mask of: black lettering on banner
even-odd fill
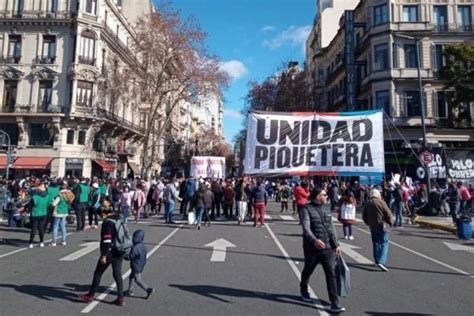
[[[342,152],[339,150],[342,149],[344,146],[344,144],[333,144],[332,149],[332,165],[335,166],[343,166],[343,162],[339,159],[342,157]]]
[[[268,148],[264,146],[256,146],[255,149],[255,169],[260,169],[261,162],[267,160],[268,158]]]
[[[363,120],[358,120],[354,121],[352,130],[353,132],[353,141],[356,142],[370,141],[372,139],[373,133],[373,125],[371,120],[367,119],[361,119]],[[365,132],[363,136],[362,133],[362,124],[364,127]]]
[[[275,167],[275,151],[276,151],[275,147],[270,147],[270,156],[269,167],[270,169],[274,169]]]
[[[319,144],[327,142],[329,140],[331,131],[331,127],[329,123],[325,121],[311,121],[311,144]],[[319,131],[321,127],[322,129],[322,137],[318,139],[319,135]]]
[[[358,160],[358,148],[357,144],[350,143],[346,145],[345,158],[345,165],[346,167],[351,166],[358,166],[359,161]]]
[[[308,144],[309,140],[309,121],[303,121],[302,127],[301,138],[301,144]]]
[[[321,151],[321,166],[326,166],[328,165],[328,161],[329,149],[332,147],[329,145],[322,145],[318,147]]]
[[[280,147],[277,152],[277,168],[286,168],[290,167],[291,157],[291,151],[289,147]]]
[[[338,139],[342,139],[345,142],[349,142],[351,141],[351,137],[348,128],[347,121],[338,121],[335,128],[332,136],[330,141],[335,143]]]
[[[257,141],[261,144],[266,145],[270,145],[276,142],[278,134],[278,125],[279,121],[277,120],[270,120],[270,133],[268,139],[265,136],[265,134],[266,120],[262,119],[257,119]]]
[[[361,155],[360,162],[359,166],[364,166],[366,165],[370,167],[373,167],[373,160],[371,152],[370,144],[366,143],[364,145],[363,143]]]
[[[293,147],[292,164],[293,167],[298,167],[303,165],[305,161],[305,152],[304,147]]]
[[[285,145],[286,143],[286,138],[289,137],[293,145],[294,144],[299,144],[300,132],[300,127],[301,123],[297,121],[298,122],[294,122],[294,125],[293,130],[288,122],[289,121],[281,121],[280,123],[280,127],[279,144],[281,145]]]
[[[316,164],[316,163],[313,159],[315,156],[315,152],[317,148],[318,147],[312,146],[308,147],[307,146],[306,157],[306,166],[315,166]]]

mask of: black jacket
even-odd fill
[[[102,225],[101,232],[100,250],[101,256],[107,256],[111,255],[115,257],[121,257],[122,255],[112,247],[112,246],[117,234],[115,226],[115,221],[119,220],[120,215],[112,215],[104,220]]]
[[[143,230],[139,229],[139,230],[135,231],[133,235],[133,246],[130,251],[127,257],[130,261],[131,270],[135,273],[142,273],[146,264],[147,258],[147,249],[144,243],[144,236],[145,234]]]
[[[338,247],[337,239],[334,228],[332,224],[332,219],[329,210],[324,210],[321,205],[312,201],[303,207],[302,212],[303,241],[303,247],[310,250],[319,251],[314,245],[314,241],[318,239],[322,241],[326,244],[326,249],[334,249]],[[323,218],[319,215],[318,208],[323,216]]]

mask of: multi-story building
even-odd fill
[[[131,55],[127,47],[134,36],[133,25],[141,15],[150,12],[153,8],[150,0],[131,1],[127,0],[45,0],[41,1],[25,0],[0,0],[0,73],[2,77],[0,81],[0,129],[9,134],[13,145],[15,160],[13,164],[14,176],[51,174],[59,176],[69,175],[89,177],[93,175],[105,176],[110,175],[125,176],[139,172],[140,141],[144,138],[144,114],[135,110],[142,105],[136,95],[119,90],[110,79],[122,65],[130,62]],[[5,169],[5,156],[0,162]]]
[[[307,63],[311,63],[309,78],[314,89],[315,108],[324,111],[366,109],[383,109],[386,117],[385,150],[394,152],[408,143],[420,143],[422,139],[421,118],[421,104],[423,104],[426,115],[426,139],[429,144],[441,144],[448,148],[452,147],[474,148],[474,130],[471,121],[454,127],[447,119],[451,109],[447,96],[449,89],[439,75],[439,71],[444,62],[443,49],[446,45],[474,40],[473,14],[474,0],[428,0],[420,1],[398,0],[362,0],[354,10],[345,11],[340,20],[340,27],[328,46],[307,49]],[[421,103],[418,86],[417,57],[417,45],[419,41],[420,47],[420,72],[423,98]],[[471,104],[469,115],[474,119],[474,106]]]

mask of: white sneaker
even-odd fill
[[[29,244],[28,247],[30,249],[31,249],[35,246],[33,244]]]
[[[344,239],[348,240],[350,238],[348,236],[344,236]]]
[[[66,246],[66,242],[64,241],[62,241],[61,244],[62,246]]]
[[[39,246],[41,248],[45,247],[44,246],[44,243],[40,243]]]
[[[56,247],[57,244],[54,242],[53,242],[49,245],[52,247]]]
[[[353,236],[349,236],[349,240],[354,240],[354,237]]]
[[[390,271],[389,270],[384,264],[380,263],[377,264],[377,265],[382,271],[386,272]]]

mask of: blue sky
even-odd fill
[[[208,33],[208,42],[209,51],[218,56],[222,61],[222,66],[233,79],[229,88],[225,91],[224,116],[223,124],[225,139],[230,142],[241,128],[242,117],[239,112],[244,105],[244,98],[248,90],[248,83],[251,79],[260,81],[273,74],[283,61],[294,60],[299,61],[301,65],[304,61],[304,43],[309,32],[316,12],[316,0],[171,0],[174,8],[180,10],[183,17],[194,16],[199,22],[202,29]]]

